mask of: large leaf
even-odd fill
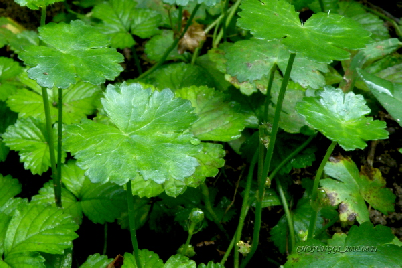
[[[297,111],[306,118],[306,121],[315,128],[319,130],[326,136],[333,141],[338,142],[340,146],[346,150],[353,150],[357,148],[363,149],[366,145],[365,140],[387,139],[389,133],[385,130],[386,122],[375,120],[369,117],[365,117],[370,111],[361,95],[356,95],[352,92],[345,94],[341,90],[330,87],[325,87],[324,91],[320,93],[320,98],[312,97],[305,97],[302,102],[299,102],[296,106]]]
[[[6,145],[10,147],[12,150],[19,151],[20,161],[25,163],[24,164],[25,169],[29,169],[34,174],[41,174],[46,171],[47,171],[50,166],[50,159],[49,146],[47,142],[47,134],[45,124],[34,118],[21,118],[13,125],[8,127],[6,131],[2,136]],[[62,152],[62,162],[66,156],[66,152]],[[54,137],[57,137],[57,130],[54,128]],[[57,141],[55,141],[55,147],[57,151]]]
[[[33,204],[29,204],[15,211],[8,227],[4,243],[5,252],[5,256],[14,254],[39,251],[47,253],[58,254],[62,254],[64,249],[71,247],[73,240],[79,236],[74,232],[78,229],[78,225],[74,223],[74,222],[70,215],[64,213],[62,209],[52,207]]]
[[[343,233],[337,233],[325,244],[317,240],[311,239],[304,243],[298,244],[297,251],[288,256],[288,260],[284,267],[301,267],[305,268],[322,267],[349,267],[354,268],[377,267],[399,267],[402,262],[402,248],[391,243],[395,237],[389,227],[378,225],[375,228],[370,222],[366,222],[358,226],[352,226],[347,235]]]
[[[331,201],[332,205],[336,205],[340,204],[339,208],[341,221],[353,220],[356,216],[357,222],[361,223],[369,220],[369,213],[365,201],[367,201],[371,206],[385,214],[394,211],[395,196],[390,189],[383,188],[386,183],[379,170],[375,169],[367,174],[360,174],[355,164],[349,159],[343,159],[336,162],[328,162],[325,167],[326,174],[336,179],[325,179],[320,181],[323,188],[327,193]]]
[[[79,82],[70,86],[70,87],[63,91],[63,109],[62,113],[63,117],[63,123],[68,124],[80,122],[80,120],[93,112],[95,108],[95,101],[99,96],[100,87],[84,82]],[[40,118],[42,122],[45,122],[45,113],[43,107],[43,98],[40,92],[31,91],[27,89],[20,89],[17,93],[10,96],[7,102],[11,110],[18,113],[20,117],[35,117]],[[49,102],[53,105],[50,106],[51,123],[57,122],[58,115],[58,111],[57,107],[58,97],[57,89],[48,89]]]
[[[65,143],[66,148],[73,153],[78,160],[77,165],[86,171],[86,175],[94,182],[104,183],[108,181],[124,185],[129,179],[141,176],[143,180],[167,185],[172,182],[182,183],[185,178],[191,176],[199,165],[196,156],[201,151],[203,146],[190,134],[185,134],[184,131],[188,131],[192,123],[197,119],[190,102],[176,98],[170,90],[166,89],[160,92],[156,91],[152,93],[150,89],[144,89],[138,84],[127,85],[123,83],[120,87],[109,85],[102,101],[103,106],[112,124],[106,125],[87,120],[78,125],[70,125],[65,127],[66,136]]]
[[[85,24],[84,22],[77,20],[68,25],[63,23],[58,24],[50,23],[39,28],[40,38],[49,46],[31,46],[25,51],[18,55],[28,66],[36,66],[28,70],[29,77],[36,80],[41,86],[50,88],[55,87],[66,88],[71,84],[76,82],[76,77],[80,78],[84,81],[94,84],[99,84],[104,83],[106,79],[112,80],[122,71],[122,67],[118,63],[123,61],[123,56],[114,49],[107,47],[109,43],[108,37],[98,31],[93,27]]]
[[[224,101],[224,96],[223,94],[205,86],[201,87],[191,86],[193,87],[182,88],[175,91],[175,95],[182,98],[190,100],[199,118],[192,126],[191,128],[194,135],[201,140],[228,141],[236,139],[240,136],[242,130],[244,129],[248,116],[237,112],[234,103],[228,103]]]
[[[358,73],[363,80],[367,85],[371,91],[384,107],[393,117],[397,121],[400,126],[402,126],[402,108],[401,110],[402,102],[402,84],[394,83],[378,77],[363,70],[358,69]]]
[[[349,58],[349,52],[344,49],[361,49],[369,40],[369,33],[365,30],[356,22],[350,19],[337,14],[318,13],[313,15],[303,24],[301,23],[297,12],[294,11],[294,6],[283,0],[263,0],[259,1],[249,0],[244,0],[241,5],[242,12],[238,14],[242,17],[237,21],[240,27],[250,30],[254,37],[267,40],[278,39],[292,52],[297,52],[308,58],[316,61],[329,63],[332,60],[343,60]]]
[[[233,46],[228,47],[225,51],[226,52],[225,57],[228,59],[227,64],[227,70],[228,74],[235,76],[239,82],[243,82],[247,80],[251,81],[262,78],[263,76],[268,74],[276,63],[283,74],[285,72],[290,53],[278,40],[268,42],[264,40],[251,39],[253,40],[245,40],[236,42]],[[320,72],[327,72],[329,71],[326,64],[314,62],[298,54],[295,59],[291,74],[291,79],[305,87],[309,86],[316,89],[325,85],[325,80],[323,76]]]

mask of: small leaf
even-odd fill
[[[161,31],[158,28],[159,24],[160,24],[162,19],[161,15],[157,12],[153,10],[147,9],[135,9],[134,12],[133,20],[131,26],[131,32],[136,35],[142,38],[148,38],[155,35]]]
[[[74,223],[70,215],[64,213],[63,209],[32,204],[28,204],[22,208],[17,210],[13,216],[8,227],[4,244],[5,252],[5,256],[20,253],[38,251],[55,254],[62,254],[64,249],[71,247],[73,240],[79,236],[74,232],[78,229],[78,225]]]
[[[329,87],[325,87],[323,92],[320,93],[320,98],[312,97],[307,97],[303,98],[303,102],[299,102],[296,106],[297,111],[306,118],[306,121],[315,128],[319,130],[330,139],[339,143],[340,146],[346,150],[353,150],[357,148],[363,149],[366,145],[365,140],[387,139],[388,133],[385,129],[386,124],[382,121],[374,121],[369,117],[364,117],[364,115],[369,113],[370,109],[366,105],[362,95],[356,95],[352,92],[345,94],[339,89]]]
[[[340,204],[339,208],[341,221],[353,221],[355,216],[359,223],[369,221],[369,215],[365,200],[376,209],[386,214],[394,211],[395,196],[389,189],[383,188],[385,185],[385,181],[382,177],[380,172],[376,169],[370,172],[369,176],[364,174],[360,174],[355,164],[348,158],[335,162],[329,162],[326,164],[324,169],[327,175],[328,175],[338,180],[326,179],[319,181],[330,199],[332,205],[336,205]]]
[[[6,101],[9,96],[17,91],[17,87],[21,84],[16,81],[17,76],[23,71],[22,67],[16,62],[10,58],[0,57],[0,101]]]
[[[139,250],[139,256],[140,262],[143,268],[144,267],[161,268],[165,267],[162,260],[161,260],[157,254],[153,252],[146,249],[141,249],[143,250]],[[124,256],[124,264],[120,267],[125,268],[137,268],[136,260],[135,259],[132,253],[125,253]]]
[[[265,40],[280,39],[283,44],[292,52],[296,52],[300,53],[305,57],[315,61],[328,63],[332,60],[344,60],[349,58],[349,52],[343,49],[361,49],[369,40],[369,33],[365,30],[356,22],[350,19],[337,14],[318,13],[313,15],[303,24],[300,21],[298,14],[294,11],[294,7],[290,4],[283,0],[264,0],[258,1],[250,0],[242,1],[241,7],[242,11],[239,14],[241,18],[237,21],[240,27],[250,30],[254,37]]]
[[[28,70],[29,77],[36,80],[41,86],[49,88],[55,87],[65,88],[76,82],[76,77],[80,77],[83,81],[98,85],[105,82],[106,79],[112,80],[122,71],[122,67],[118,63],[123,61],[123,56],[114,49],[107,47],[109,40],[105,35],[97,31],[94,27],[90,26],[79,20],[75,20],[68,24],[61,23],[59,24],[51,23],[38,28],[42,41],[49,46],[31,46],[25,51],[18,55],[26,64],[34,67]]]
[[[37,119],[33,118],[21,118],[13,125],[8,127],[6,131],[3,135],[4,143],[12,149],[19,152],[21,162],[24,162],[24,168],[30,170],[34,174],[39,174],[39,175],[48,170],[50,166],[50,159],[49,146],[47,142],[47,132],[44,124]],[[62,154],[62,161],[64,161],[66,154],[64,151]],[[57,129],[54,129],[54,137],[57,137]],[[55,149],[57,152],[57,141],[55,141]]]
[[[182,255],[174,255],[170,257],[165,264],[164,268],[196,268],[196,263],[192,260],[191,260],[186,257]]]
[[[105,255],[101,255],[98,253],[96,253],[96,254],[88,256],[87,260],[79,267],[82,268],[88,268],[101,267],[105,267],[114,259],[107,259],[109,258]]]
[[[402,112],[401,108],[402,104],[402,84],[393,83],[386,80],[380,78],[363,70],[358,69],[358,73],[363,80],[367,85],[373,94],[398,123],[402,127]]]
[[[169,30],[164,30],[161,34],[153,36],[146,44],[145,47],[145,52],[147,56],[150,60],[156,61],[160,61],[162,57],[165,52],[166,48],[170,46],[174,41],[174,36],[173,31]],[[167,58],[166,59],[168,60],[179,59],[183,57],[178,53],[178,49],[176,46],[169,54]]]

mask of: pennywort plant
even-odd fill
[[[15,1],[19,4],[43,12],[38,31],[30,31],[8,18],[0,18],[0,45],[6,45],[18,55],[18,60],[0,57],[0,160],[5,162],[10,149],[18,152],[25,169],[40,175],[51,169],[51,179],[29,200],[17,196],[21,191],[19,180],[8,175],[0,175],[0,267],[115,267],[122,258],[122,267],[249,267],[260,257],[257,250],[265,239],[261,232],[265,208],[282,206],[284,214],[270,231],[270,238],[281,254],[286,254],[286,262],[269,258],[271,264],[298,267],[341,266],[366,267],[395,267],[402,262],[401,244],[389,227],[371,224],[369,214],[372,207],[385,215],[394,211],[396,197],[379,170],[370,165],[359,168],[351,158],[331,155],[338,145],[345,152],[364,149],[368,141],[387,140],[386,122],[375,119],[367,101],[383,107],[401,127],[401,100],[399,38],[391,38],[377,13],[357,2],[261,0],[174,0],[152,1],[112,0],[101,2],[76,1],[73,7],[66,1],[61,23],[46,22],[46,7],[55,1]],[[132,247],[114,260],[108,258],[106,241],[103,254],[89,255],[84,263],[75,263],[73,242],[85,215],[93,223],[107,224],[117,221],[122,228],[129,229]],[[144,225],[155,231],[165,231],[174,223],[160,222],[166,215],[174,215],[174,219],[188,234],[186,241],[165,261],[157,253],[143,248],[137,239],[137,231]],[[192,259],[195,253],[192,237],[211,225],[217,227],[223,257],[198,264]],[[224,179],[227,145],[247,162],[232,193],[224,194],[225,189],[212,187],[207,178]],[[303,178],[301,183],[306,192],[296,198],[291,189],[290,170],[310,167],[316,159],[319,164],[313,180]],[[354,225],[347,232],[330,235],[330,228],[337,223]],[[324,139],[331,141],[325,154],[316,158],[317,144]],[[315,14],[301,22],[298,11],[308,7]],[[252,225],[252,237],[243,230]],[[83,9],[89,7],[91,12],[84,14]]]

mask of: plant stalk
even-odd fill
[[[291,249],[290,253],[291,255],[293,251],[294,253],[295,244],[296,244],[295,240],[294,227],[293,222],[292,215],[290,212],[286,198],[279,178],[277,181],[277,186],[281,201],[284,208],[287,221],[290,235],[291,241]]]
[[[228,27],[235,13],[241,2],[241,0],[237,0],[233,6],[232,6],[228,16],[227,17],[226,21],[224,23],[224,27]],[[213,46],[215,49],[217,46],[220,42],[223,36],[223,31],[220,31],[216,39],[214,39]]]
[[[140,75],[138,78],[139,79],[143,78],[151,74],[152,73],[162,65],[166,60],[171,51],[176,47],[180,40],[184,35],[187,31],[192,22],[193,19],[197,11],[201,5],[202,4],[197,4],[193,10],[193,11],[190,16],[188,21],[185,26],[179,37],[174,40],[174,42],[170,45],[161,58],[161,60],[156,64],[148,70]]]
[[[250,260],[254,254],[258,246],[259,240],[259,234],[261,226],[262,200],[263,202],[265,182],[269,171],[271,161],[273,154],[276,137],[278,132],[280,115],[282,109],[282,105],[290,75],[296,54],[291,52],[288,62],[287,66],[278,97],[275,112],[271,135],[270,140],[267,151],[264,164],[264,170],[261,177],[258,178],[258,193],[256,203],[255,219],[254,223],[253,240],[250,252],[242,263],[240,267],[245,268],[247,264]]]
[[[140,261],[139,256],[138,242],[136,236],[136,231],[135,212],[133,206],[134,202],[132,192],[131,184],[131,180],[130,179],[127,183],[127,203],[129,218],[129,228],[131,236],[132,245],[133,245],[134,256],[136,260],[137,268],[142,268]]]
[[[44,26],[46,23],[46,6],[43,6],[41,9],[41,13],[40,26]]]
[[[313,189],[312,187],[311,200],[312,204],[313,204],[318,201],[316,199],[318,195],[318,188],[319,182],[323,173],[324,168],[327,162],[337,143],[336,141],[332,141],[332,142],[327,151],[317,171],[314,182]],[[313,238],[318,212],[315,207],[317,207],[313,205],[313,210],[312,215],[310,219],[310,222],[308,232],[308,239],[309,239]]]
[[[63,97],[63,93],[61,88],[58,88],[58,123],[57,122],[58,129],[58,141],[57,162],[57,171],[56,176],[57,177],[53,178],[54,183],[55,195],[55,200],[59,200],[59,202],[56,201],[56,205],[59,207],[62,207],[61,192],[61,180],[62,172],[61,168],[62,164],[62,132],[62,123]]]

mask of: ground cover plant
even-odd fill
[[[0,18],[0,45],[7,56],[0,58],[0,161],[4,163],[0,168],[0,268],[45,267],[256,267],[266,266],[303,267],[400,267],[402,260],[400,218],[402,190],[399,177],[380,167],[379,147],[386,144],[395,157],[387,161],[401,173],[402,138],[392,138],[402,125],[401,34],[400,22],[383,9],[353,1],[315,0],[286,1],[282,0],[135,0],[88,0],[58,3],[52,0],[14,0],[28,12],[40,10],[37,29],[30,29],[7,16]],[[393,225],[388,226],[376,218],[394,217]],[[48,15],[49,7],[57,7]],[[18,176],[21,169],[28,171]]]

